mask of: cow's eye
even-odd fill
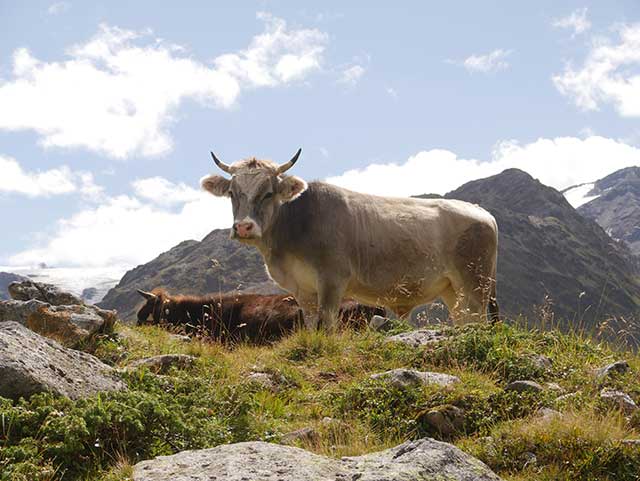
[[[269,192],[264,195],[263,200],[265,200],[269,199],[273,197],[273,193],[271,192]]]

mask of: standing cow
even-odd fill
[[[234,216],[231,237],[258,248],[263,256],[270,275],[283,288],[293,294],[304,311],[305,321],[312,327],[320,325],[328,329],[334,328],[341,299],[347,296],[367,304],[386,306],[403,317],[415,307],[440,297],[447,305],[453,318],[458,320],[483,319],[497,319],[496,278],[498,231],[494,217],[479,206],[457,200],[398,198],[382,197],[358,193],[322,182],[307,183],[296,176],[284,175],[296,162],[301,153],[299,149],[291,160],[281,165],[253,158],[226,165],[211,154],[216,165],[232,178],[211,175],[202,179],[202,187],[214,195],[230,197]]]

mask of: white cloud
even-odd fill
[[[47,12],[50,15],[57,15],[66,11],[71,7],[70,3],[65,1],[61,1],[52,4],[48,7]]]
[[[185,183],[176,184],[162,177],[157,176],[148,178],[135,180],[132,184],[135,194],[139,197],[150,200],[158,204],[165,205],[169,205],[195,201],[201,198],[202,192],[184,184]]]
[[[327,181],[356,191],[389,196],[404,196],[428,193],[444,194],[469,181],[497,174],[508,168],[518,168],[527,172],[545,184],[559,189],[599,179],[616,170],[633,165],[640,165],[640,149],[614,140],[596,136],[583,139],[568,137],[542,139],[523,145],[510,141],[497,143],[491,158],[486,160],[460,158],[452,151],[437,149],[419,152],[403,163],[372,164],[362,169],[351,170],[339,176],[330,177]]]
[[[623,25],[618,28],[619,40],[615,44],[607,39],[599,38],[595,40],[582,67],[576,70],[570,64],[566,66],[563,73],[553,76],[553,81],[556,87],[562,94],[572,98],[576,105],[583,110],[598,110],[600,104],[613,103],[619,114],[625,117],[640,117],[640,23],[632,25]]]
[[[394,88],[390,87],[388,87],[384,90],[386,90],[387,94],[394,98],[396,98],[398,97],[398,93],[397,92]]]
[[[136,192],[154,185],[162,185],[168,197],[178,203],[178,198],[189,199],[173,211],[165,203],[151,194],[151,203],[129,195],[107,198],[99,205],[83,210],[66,219],[58,221],[55,231],[46,242],[18,253],[9,258],[9,263],[14,266],[37,265],[42,262],[50,266],[78,266],[87,267],[110,266],[131,266],[146,262],[186,239],[200,239],[215,228],[228,228],[231,224],[231,208],[228,199],[214,197],[207,193],[195,190],[187,195],[183,184],[174,184],[161,178],[137,180],[133,187]]]
[[[446,62],[462,66],[471,73],[479,72],[482,73],[489,73],[507,69],[509,65],[507,58],[512,52],[511,50],[497,49],[487,54],[481,55],[473,54],[461,62],[449,60]]]
[[[16,160],[10,157],[0,156],[0,194],[20,194],[32,197],[44,197],[79,192],[85,197],[94,199],[102,194],[102,188],[96,185],[92,174],[85,172],[74,172],[66,166],[42,171],[29,172],[24,170]]]
[[[248,88],[273,87],[302,79],[320,67],[327,38],[326,34],[314,29],[288,29],[284,21],[262,13],[259,17],[265,22],[265,31],[253,38],[248,49],[216,57],[211,66],[185,55],[183,48],[150,37],[151,31],[135,32],[102,24],[97,34],[87,43],[71,47],[67,52],[68,60],[48,62],[37,59],[25,48],[16,49],[13,56],[13,79],[0,84],[0,130],[34,130],[40,134],[42,144],[47,147],[82,147],[117,158],[125,158],[135,154],[150,156],[166,153],[172,149],[172,140],[169,128],[181,103],[188,99],[219,108],[229,108],[236,102],[242,90]]]
[[[573,30],[572,38],[585,32],[591,28],[591,22],[588,20],[587,15],[588,9],[585,7],[574,11],[569,15],[565,17],[552,20],[553,27],[571,29]]]
[[[364,67],[356,64],[342,71],[341,75],[338,80],[338,82],[349,86],[355,86],[359,81],[366,71]]]

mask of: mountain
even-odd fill
[[[478,204],[490,211],[496,218],[499,226],[498,297],[502,312],[510,316],[522,313],[529,317],[539,317],[536,307],[544,304],[547,295],[557,318],[572,321],[583,320],[588,324],[614,316],[640,316],[640,290],[638,261],[624,244],[613,241],[596,222],[581,215],[574,209],[560,192],[539,182],[526,173],[517,169],[508,169],[499,175],[467,183],[444,197],[459,199]]]
[[[586,201],[577,207],[578,212],[584,216],[594,220],[614,239],[624,240],[634,254],[640,255],[640,167],[629,167],[615,172],[592,184],[586,184],[564,193],[570,195],[581,187],[585,191]]]
[[[11,299],[11,298],[8,292],[8,285],[15,281],[22,281],[27,279],[22,276],[16,274],[5,272],[0,272],[0,300],[7,300]]]
[[[146,264],[137,267],[127,272],[116,286],[107,293],[98,306],[107,309],[117,309],[121,318],[130,321],[135,321],[137,308],[142,304],[142,299],[135,289],[151,290],[157,287],[166,288],[170,293],[191,294],[200,294],[241,290],[249,292],[270,293],[282,292],[268,277],[260,253],[254,248],[246,246],[229,238],[229,229],[213,231],[200,241],[190,240],[181,243]]]

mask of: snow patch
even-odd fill
[[[587,203],[599,197],[599,195],[588,195],[593,189],[595,185],[594,183],[586,183],[588,184],[583,184],[567,189],[563,193],[568,202],[575,208]]]

